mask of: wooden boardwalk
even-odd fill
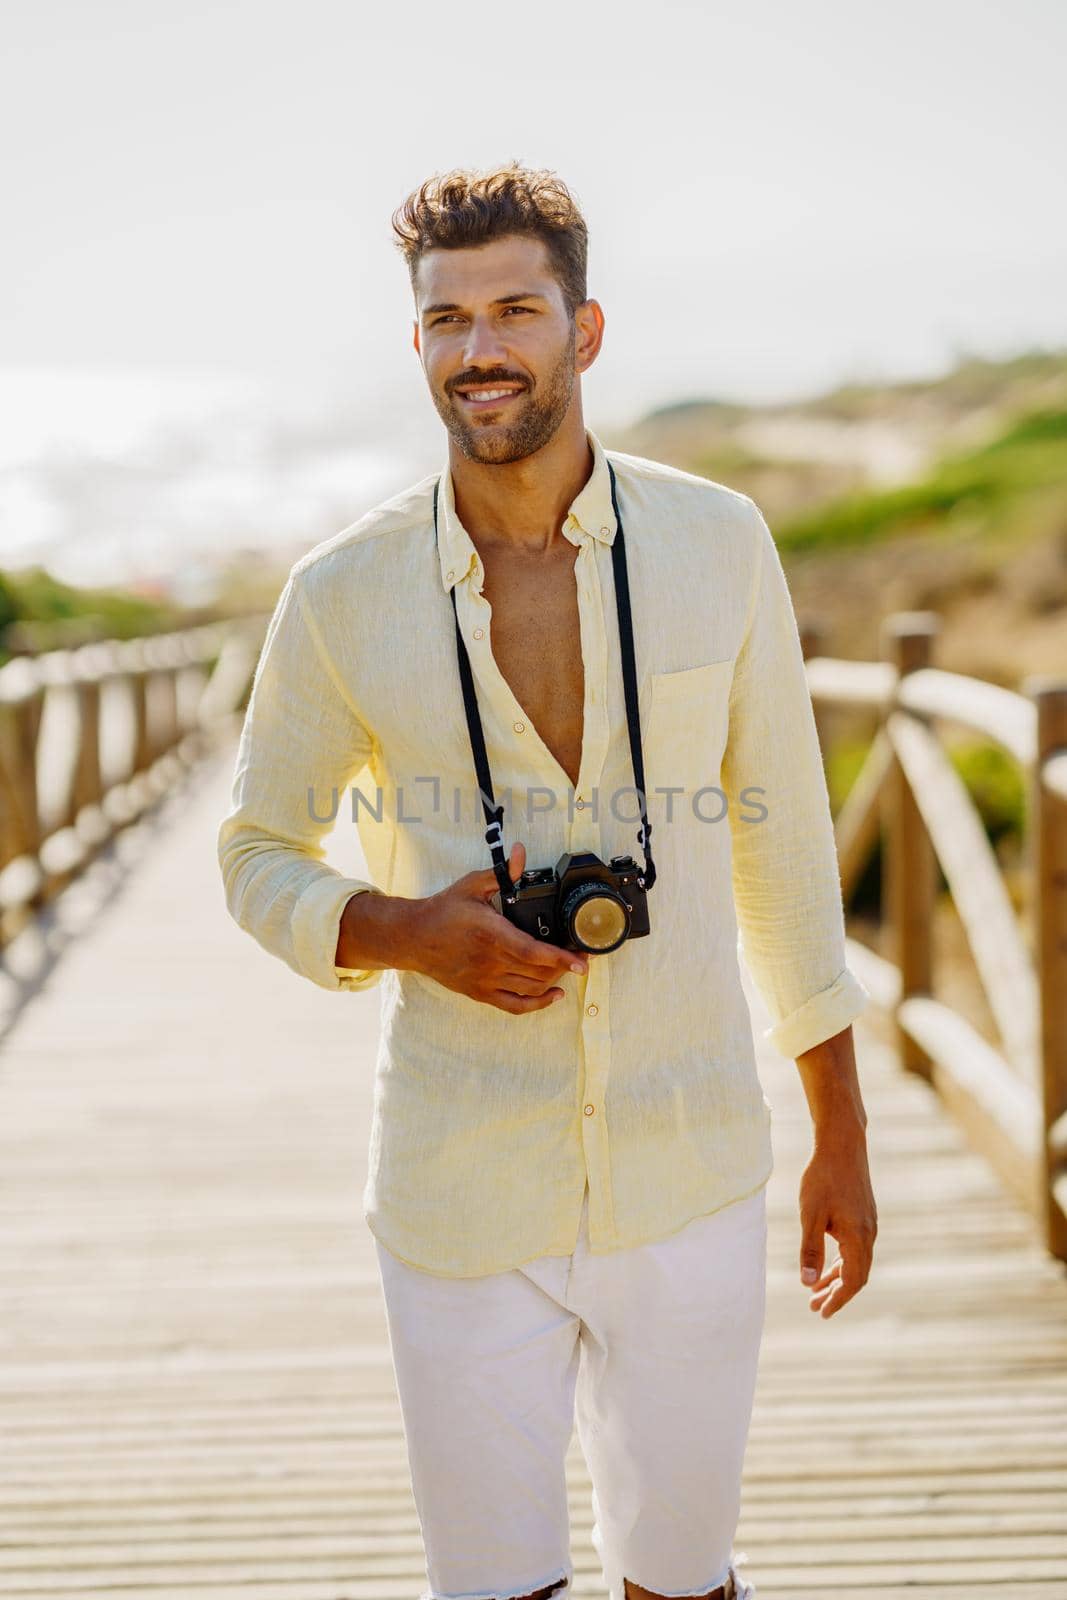
[[[379,996],[329,995],[291,974],[228,921],[215,861],[214,831],[226,806],[234,751],[224,748],[136,832],[135,864],[115,883],[11,1026],[0,1048],[0,1595],[88,1600],[415,1600],[424,1574],[372,1242],[361,1213]],[[876,1018],[858,1041],[880,1221],[873,1278],[859,1298],[828,1323],[811,1314],[798,1274],[797,1182],[808,1148],[807,1113],[795,1067],[770,1054],[759,1069],[774,1110],[776,1168],[770,1186],[769,1307],[737,1545],[761,1600],[900,1600],[1001,1594],[1014,1600],[1067,1597],[1067,1276],[1041,1249],[1032,1224],[962,1141],[926,1085],[898,1073]],[[577,1593],[602,1597],[585,1470],[575,1436],[569,1467]]]

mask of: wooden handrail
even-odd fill
[[[843,899],[847,906],[881,834],[885,839],[883,912],[885,956],[848,939],[849,963],[893,1022],[902,1064],[930,1080],[975,1144],[1041,1219],[1048,1247],[1056,1258],[1067,1261],[1067,679],[1030,678],[1018,692],[931,665],[939,620],[934,613],[893,614],[883,622],[883,661],[851,662],[818,654],[818,629],[801,626],[808,681],[820,731],[832,711],[867,710],[879,720],[869,752],[835,822]],[[942,721],[965,727],[995,743],[1020,765],[1029,787],[1026,827],[1028,904],[1021,928],[977,810],[942,746],[936,727]],[[933,917],[937,866],[943,871],[1001,1041],[997,1048],[933,994]]]
[[[946,718],[985,736],[1013,755],[1021,764],[1028,765],[1034,760],[1036,729],[1034,708],[1021,695],[991,683],[941,669],[927,667],[910,670],[907,683],[898,684],[898,674],[892,662],[857,662],[817,655],[806,660],[809,687],[815,704],[887,712],[892,702],[921,716]],[[1067,795],[1067,753],[1063,753],[1063,768],[1057,780]]]
[[[145,638],[91,642],[76,648],[14,658],[0,668],[0,946],[9,943],[33,915],[85,867],[114,833],[134,820],[219,738],[232,730],[250,687],[269,615],[258,615]],[[119,771],[104,760],[107,748],[119,744]]]
[[[1018,694],[994,684],[936,668],[927,668],[909,675],[908,682],[900,685],[897,701],[902,708],[925,716],[947,719],[978,733],[997,743],[1027,767],[1033,762],[1036,748],[1036,718],[1034,707]]]

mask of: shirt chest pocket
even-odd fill
[[[673,672],[650,674],[648,729],[644,739],[646,785],[654,800],[656,788],[682,787],[688,796],[705,785],[717,785],[729,728],[729,703],[735,660],[728,658]]]

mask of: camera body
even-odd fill
[[[572,951],[605,954],[629,939],[650,934],[644,871],[630,855],[614,855],[606,866],[594,852],[564,852],[554,868],[526,870],[514,885],[512,899],[501,906],[502,913],[516,926],[533,937]]]

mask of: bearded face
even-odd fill
[[[429,250],[419,263],[417,283],[417,343],[433,402],[455,446],[467,459],[486,464],[508,464],[537,453],[559,430],[575,397],[577,330],[542,239],[515,235],[470,248]]]

